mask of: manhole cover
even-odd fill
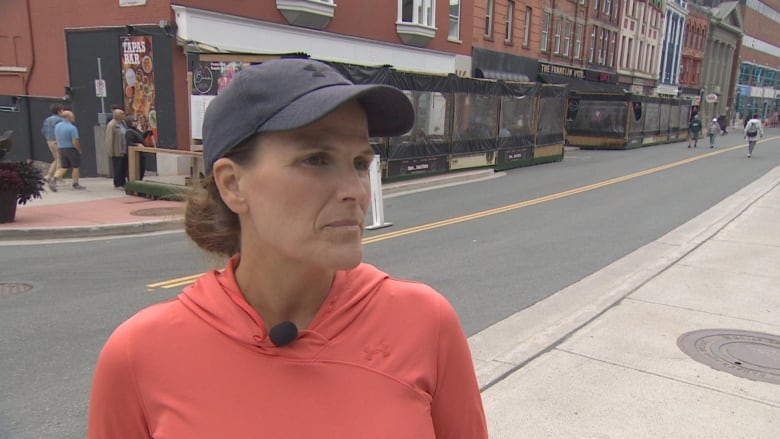
[[[23,293],[28,291],[32,289],[32,285],[23,283],[6,283],[0,282],[0,298],[8,297],[9,296]]]
[[[717,370],[728,372],[736,376],[758,381],[780,384],[780,336],[756,332],[726,329],[711,329],[688,332],[678,338],[677,343],[680,349],[692,358]]]
[[[157,208],[151,208],[136,210],[131,212],[132,215],[139,216],[170,216],[179,215],[183,214],[183,209],[180,207],[159,207]]]

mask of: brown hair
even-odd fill
[[[238,216],[227,207],[221,197],[213,177],[210,173],[188,195],[186,200],[184,224],[185,230],[190,239],[202,249],[208,252],[226,256],[232,256],[240,251],[241,229]],[[254,158],[260,135],[254,135],[228,151],[224,156],[232,160],[241,166],[248,166]]]

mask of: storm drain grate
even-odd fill
[[[680,336],[677,341],[678,347],[693,359],[720,371],[724,371],[736,376],[752,380],[780,384],[780,336],[769,334],[749,331],[726,329],[709,329],[689,332]]]
[[[10,283],[0,282],[0,298],[8,297],[14,295],[21,294],[28,291],[32,289],[32,285],[24,283]]]

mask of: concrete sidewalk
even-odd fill
[[[780,167],[769,173],[686,224],[594,274],[470,338],[492,438],[780,438]],[[680,339],[686,332],[710,330]],[[683,351],[681,346],[701,359],[697,361]]]

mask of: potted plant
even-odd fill
[[[45,187],[44,177],[41,171],[34,166],[30,161],[22,161],[18,162],[0,162],[0,224],[15,221],[16,206],[25,204],[35,198],[41,198]],[[0,138],[0,159],[1,161],[10,148],[12,131],[6,131]]]

